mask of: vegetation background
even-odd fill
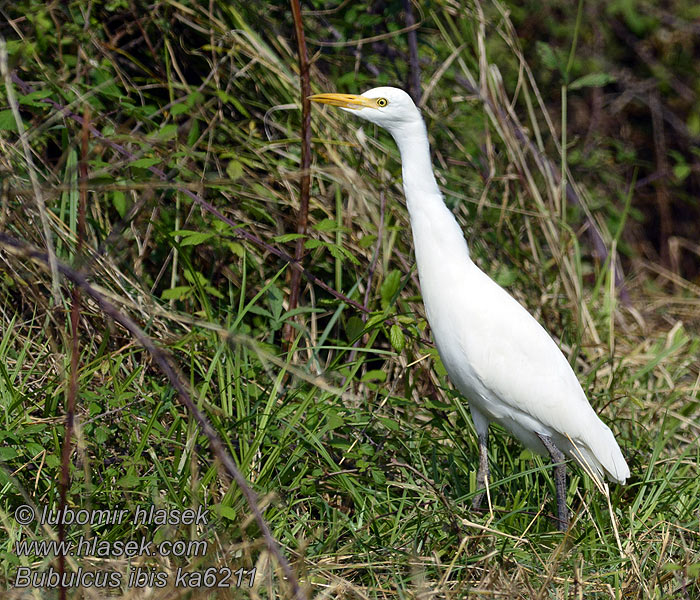
[[[432,343],[421,303],[396,149],[385,133],[327,108],[313,110],[308,228],[299,234],[302,117],[297,40],[290,5],[283,2],[93,0],[59,2],[18,1],[1,3],[0,210],[0,441],[0,574],[7,598],[59,598],[56,588],[12,588],[18,568],[116,572],[125,578],[109,595],[126,598],[554,598],[700,598],[700,334],[700,6],[688,0],[561,2],[314,0],[301,4],[312,91],[356,92],[384,84],[406,87],[422,105],[446,202],[460,220],[477,263],[525,305],[558,339],[598,412],[614,431],[633,472],[629,483],[602,493],[576,467],[570,471],[568,503],[577,517],[566,536],[556,532],[549,518],[554,490],[548,466],[499,429],[492,443],[491,511],[471,512],[478,453],[467,405],[451,388]],[[17,524],[14,511],[22,504],[57,509],[64,503],[72,509],[205,508],[212,514],[208,526],[138,524],[59,527]],[[73,556],[17,555],[18,541],[77,540],[82,535],[111,543],[140,539],[208,542],[204,556]],[[212,567],[256,572],[229,589],[175,588],[177,568],[196,573]],[[166,574],[166,588],[127,586],[127,577],[138,570]],[[87,587],[64,590],[68,598],[103,598],[106,591]],[[298,307],[289,304],[293,272],[302,274]],[[256,495],[231,479],[239,471]],[[66,445],[66,413],[74,417]],[[291,258],[299,248],[304,272]]]

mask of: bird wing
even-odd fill
[[[603,425],[591,407],[569,363],[548,333],[519,303],[470,261],[467,271],[449,278],[453,288],[452,293],[441,286],[441,309],[431,311],[431,326],[447,369],[456,386],[478,405],[483,402],[487,413],[496,421],[511,419],[534,432],[549,435],[553,432],[570,437],[576,442],[586,443],[591,429]],[[474,398],[475,393],[483,397]]]

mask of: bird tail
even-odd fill
[[[599,421],[599,426],[590,431],[589,439],[583,444],[577,444],[572,441],[574,448],[571,454],[581,465],[586,470],[599,476],[606,475],[611,479],[623,485],[630,475],[630,471],[612,432],[605,424]]]

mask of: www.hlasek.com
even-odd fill
[[[52,567],[46,570],[19,567],[15,579],[14,588],[60,588],[93,587],[98,589],[126,587],[166,587],[171,576],[175,587],[183,588],[204,587],[230,587],[253,586],[256,568],[233,570],[227,567],[213,567],[197,571],[190,571],[179,568],[171,573],[144,567],[140,567],[130,570],[127,576],[119,572],[100,570],[87,570],[80,567],[77,571],[60,573]],[[156,544],[146,537],[128,541],[110,541],[94,537],[79,536],[76,541],[38,540],[22,540],[15,542],[16,555],[34,557],[57,556],[111,558],[131,558],[139,556],[187,557],[199,557],[207,554],[208,542],[204,540],[176,541],[166,540]],[[139,525],[207,525],[210,511],[203,509],[168,510],[152,507],[145,509],[139,507],[133,514],[127,510],[77,510],[66,508],[60,511],[54,511],[45,507],[39,511],[28,505],[22,505],[15,510],[15,520],[21,525],[28,525],[36,521],[43,525],[118,525],[125,521]]]

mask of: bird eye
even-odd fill
[[[385,98],[378,98],[376,102],[377,106],[379,107],[383,107],[387,106],[388,102]]]

